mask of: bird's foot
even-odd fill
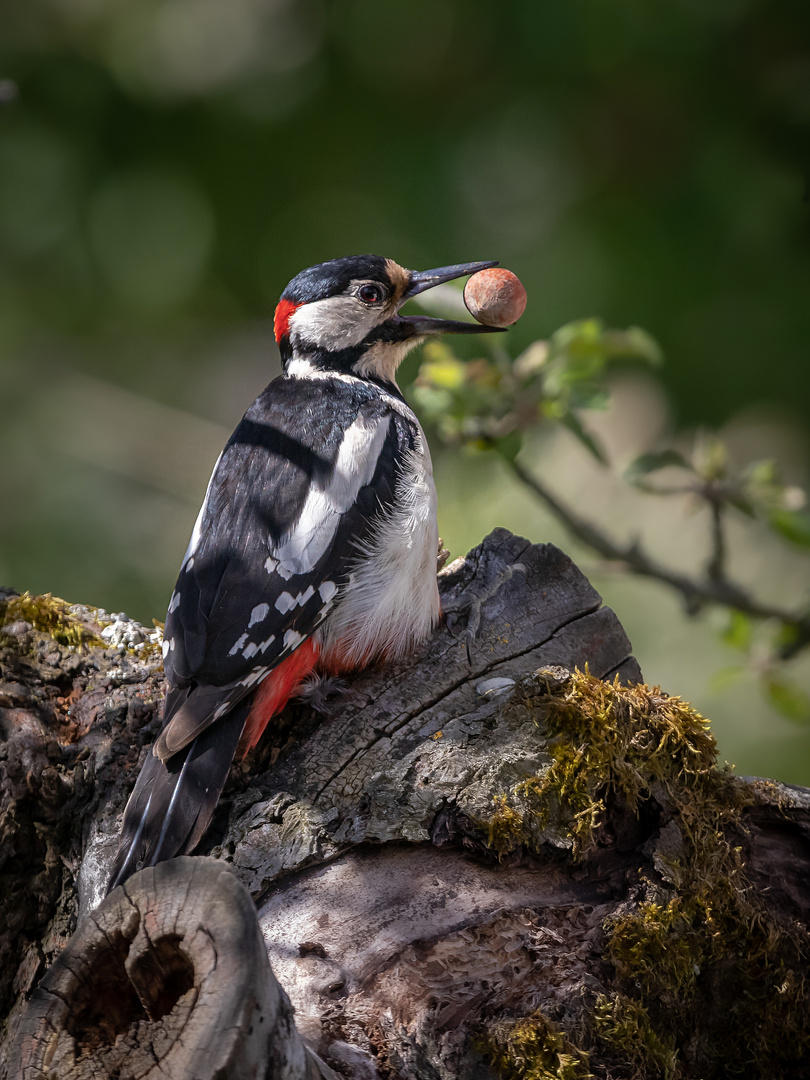
[[[439,537],[437,555],[437,573],[443,569],[447,562],[450,556],[450,550],[444,546],[444,543],[441,537]]]
[[[460,625],[466,614],[466,625],[465,642],[468,664],[472,665],[471,652],[480,627],[483,605],[489,600],[517,573],[527,574],[527,568],[522,562],[515,562],[503,568],[491,582],[484,583],[476,579],[462,591],[458,598],[448,604],[442,604],[442,613],[449,631],[453,637],[460,637]]]

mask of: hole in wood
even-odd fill
[[[151,941],[151,948],[140,955],[131,963],[129,975],[150,1020],[156,1021],[170,1013],[178,1001],[194,984],[194,968],[190,959],[180,946],[182,938],[174,933]]]
[[[131,943],[130,939],[119,933],[107,935],[98,941],[65,1021],[66,1030],[76,1041],[79,1054],[93,1054],[106,1045],[112,1046],[118,1036],[128,1030],[132,1024],[146,1019],[146,1014],[126,971],[125,962]]]

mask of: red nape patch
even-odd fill
[[[236,757],[243,758],[258,742],[272,717],[281,711],[316,664],[319,648],[310,638],[301,644],[298,649],[272,671],[258,687],[237,748]]]
[[[281,299],[276,308],[274,318],[274,332],[277,343],[289,333],[289,321],[292,315],[301,305],[294,302],[288,299]]]

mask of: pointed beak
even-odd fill
[[[465,322],[419,315],[417,316],[396,316],[394,320],[401,329],[403,337],[434,335],[449,333],[482,333],[503,332],[505,328],[492,327],[472,322]],[[453,265],[424,271],[414,271],[410,273],[410,283],[403,295],[399,306],[418,294],[443,283],[499,265],[496,260]]]

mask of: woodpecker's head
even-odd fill
[[[436,285],[497,265],[491,261],[455,265],[419,272],[407,270],[392,260],[373,255],[362,255],[331,260],[304,270],[289,283],[275,311],[275,334],[287,373],[294,375],[310,370],[336,371],[390,384],[394,383],[396,370],[408,351],[427,337],[438,334],[499,332],[497,328],[477,324],[418,315],[399,316],[399,308],[411,297]]]

